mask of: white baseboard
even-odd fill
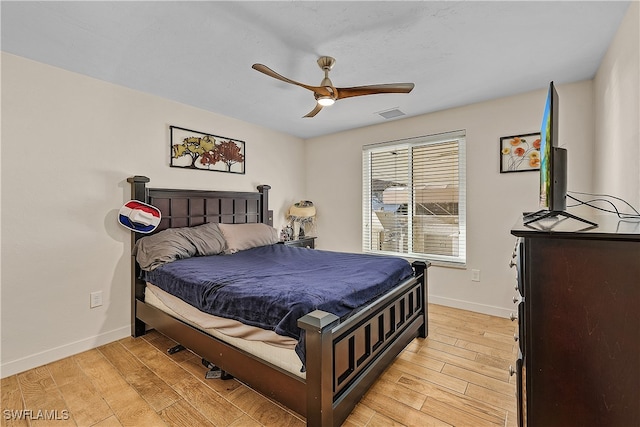
[[[510,309],[471,302],[467,301],[429,295],[429,302],[432,303],[445,306],[462,309],[480,313],[505,318],[509,318],[510,314],[514,312],[515,307]]]
[[[83,352],[118,340],[130,335],[131,330],[129,325],[123,327],[71,343],[18,359],[0,364],[0,378],[4,378],[16,374]]]

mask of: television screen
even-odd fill
[[[553,162],[554,148],[558,146],[558,109],[559,99],[553,83],[551,82],[549,88],[543,115],[541,127],[540,162],[540,180],[539,203],[540,207],[545,208],[551,211],[555,210],[553,204],[554,196],[553,192],[554,172]]]

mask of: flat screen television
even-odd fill
[[[561,212],[566,210],[567,172],[567,153],[565,149],[558,147],[558,127],[559,97],[552,81],[549,88],[544,110],[541,127],[540,162],[540,179],[539,204],[542,209],[551,212]]]
[[[559,127],[559,98],[553,82],[550,82],[544,109],[541,127],[540,160],[539,201],[540,211],[524,215],[524,225],[529,224],[544,218],[563,216],[567,218],[573,218],[591,225],[596,226],[596,224],[566,212],[567,204],[567,150],[559,147],[558,133]]]

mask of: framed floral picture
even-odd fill
[[[239,140],[195,131],[174,126],[170,126],[171,134],[171,151],[170,166],[174,167],[241,174],[245,174],[245,142]]]
[[[500,140],[500,173],[520,172],[529,171],[536,171],[540,169],[540,142],[541,134],[539,133],[533,133],[501,137]]]

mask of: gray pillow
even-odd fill
[[[199,226],[167,229],[152,235],[139,239],[133,249],[133,254],[142,269],[150,271],[164,264],[177,260],[194,256],[217,255],[224,252],[226,245],[225,240],[217,224],[213,223],[208,223]]]
[[[208,223],[199,226],[182,228],[178,229],[182,235],[192,243],[196,249],[196,256],[218,255],[224,252],[226,245],[225,239],[219,227],[219,224],[213,223]]]
[[[217,224],[225,239],[227,244],[225,251],[226,254],[232,254],[237,252],[243,250],[277,243],[279,239],[277,230],[269,225],[261,223],[249,223],[245,224]]]

